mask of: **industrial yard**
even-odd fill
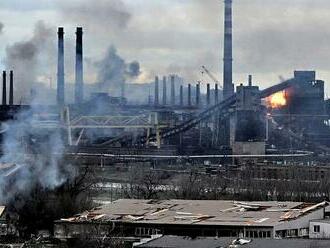
[[[321,49],[326,33],[311,46],[307,41],[299,43],[296,36],[305,35],[315,23],[314,19],[303,18],[297,35],[288,43],[294,28],[306,8],[312,8],[311,14],[321,7],[307,1],[291,3],[283,15],[261,24],[259,19],[251,15],[255,7],[256,15],[275,15],[282,6],[270,2],[268,7],[258,0],[250,0],[248,4],[235,0],[208,0],[203,3],[193,0],[184,2],[173,0],[168,3],[153,3],[143,0],[132,3],[127,0],[101,0],[94,3],[84,0],[76,0],[71,3],[60,0],[30,1],[25,5],[17,2],[0,4],[0,12],[7,16],[18,11],[23,17],[12,22],[0,18],[0,36],[5,45],[0,53],[2,73],[0,118],[0,247],[172,247],[247,247],[330,247],[330,102],[328,98],[327,66],[319,66],[318,61],[327,60],[328,44]],[[195,38],[215,41],[216,46],[197,44],[195,50],[189,50]],[[245,29],[244,22],[251,24],[251,33],[258,38],[258,42],[244,39]],[[296,46],[296,59],[281,42]],[[32,18],[30,12],[41,16],[49,14],[49,22]],[[175,31],[185,25],[195,26],[186,33]],[[23,34],[18,42],[12,41],[19,28]],[[283,38],[271,36],[283,27]],[[170,8],[169,14],[163,15],[161,8]],[[149,29],[157,30],[155,37],[147,33]],[[23,32],[24,20],[29,28]],[[284,32],[288,26],[289,31],[287,39]],[[272,82],[267,81],[267,76],[276,79]],[[105,51],[104,42],[111,42]],[[156,44],[164,45],[158,52]],[[265,46],[271,39],[272,48]],[[316,52],[321,58],[313,59]],[[285,77],[275,74],[286,72]],[[217,35],[204,35],[216,31]],[[29,29],[33,20],[34,30]]]

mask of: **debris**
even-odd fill
[[[144,219],[144,216],[138,216],[136,217],[131,215],[127,215],[122,218],[125,219],[136,221]]]
[[[239,238],[234,240],[233,240],[231,245],[229,245],[229,248],[234,248],[242,246],[248,244],[252,242],[252,240],[248,240]]]

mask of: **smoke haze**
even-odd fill
[[[0,23],[0,34],[2,34],[3,33],[4,25],[1,21]]]
[[[71,178],[75,176],[75,170],[69,165],[61,166],[65,144],[60,129],[52,129],[52,130],[36,128],[36,124],[44,112],[49,110],[40,108],[39,106],[32,103],[30,110],[24,110],[18,114],[16,119],[5,123],[9,127],[3,137],[2,148],[3,155],[0,159],[0,164],[14,164],[13,168],[6,172],[0,175],[0,202],[3,203],[7,202],[14,198],[17,194],[23,194],[27,195],[37,186],[51,190],[61,185]]]
[[[102,60],[95,63],[95,66],[98,72],[97,74],[98,86],[99,90],[106,92],[110,91],[111,95],[120,96],[121,87],[125,84],[128,79],[133,79],[139,76],[141,72],[140,71],[140,66],[139,62],[135,61],[128,63],[121,57],[119,56],[115,47],[114,46],[110,46],[107,51],[104,58]]]
[[[126,27],[131,17],[131,15],[124,3],[120,0],[99,0],[95,1],[87,0],[72,0],[70,1],[66,1],[60,4],[61,15],[62,14],[64,18],[69,19],[86,27],[101,28],[116,28],[121,29]]]
[[[5,63],[8,70],[15,70],[15,97],[18,102],[29,103],[31,100],[31,90],[33,89],[33,85],[37,82],[37,78],[46,68],[50,66],[48,62],[55,59],[55,48],[54,44],[56,37],[55,29],[47,26],[42,20],[36,23],[34,30],[33,35],[30,39],[14,43],[14,44],[7,46],[6,53]]]

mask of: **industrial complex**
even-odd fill
[[[154,81],[137,84],[122,82],[116,93],[88,85],[84,80],[84,37],[89,34],[81,27],[76,27],[74,100],[70,101],[67,94],[65,54],[66,33],[64,27],[58,27],[56,104],[23,104],[14,96],[18,86],[14,67],[2,72],[2,104],[0,108],[1,131],[0,200],[0,235],[5,241],[24,245],[19,247],[244,247],[330,247],[330,179],[330,101],[325,99],[325,82],[319,79],[315,70],[292,70],[292,77],[263,88],[248,74],[245,83],[233,82],[233,4],[232,0],[224,0],[224,19],[223,58],[219,56],[223,78],[219,80],[207,65],[200,65],[200,71],[206,82],[185,80],[180,74],[153,75]],[[37,222],[30,226],[28,211],[35,218],[44,213],[47,224]],[[135,92],[140,102],[130,98]],[[26,237],[32,234],[37,235],[27,242]],[[47,207],[52,210],[51,214],[43,210]],[[33,99],[34,92],[29,93]]]

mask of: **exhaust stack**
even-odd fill
[[[10,82],[9,97],[9,105],[12,105],[10,106],[14,105],[14,87],[13,83],[14,85],[13,78],[13,72],[11,69],[10,74]]]
[[[157,105],[155,106],[159,105],[159,79],[157,75],[155,78],[155,92],[154,101],[154,105]]]
[[[65,85],[64,78],[64,29],[63,27],[59,27],[58,30],[58,51],[57,78],[57,102],[58,106],[63,106],[64,104],[64,97],[65,99],[64,92],[64,83]]]
[[[162,102],[164,106],[167,104],[167,85],[166,78],[164,75],[163,80],[163,95]]]
[[[232,53],[232,0],[225,0],[224,27],[224,56],[223,63],[224,61],[223,68],[223,100],[227,99],[229,97],[234,94],[234,86],[232,82],[232,60],[233,62]]]
[[[170,79],[171,77],[171,105],[174,106],[175,104],[175,79],[174,75],[171,75]]]
[[[218,94],[219,96],[218,92],[219,92],[218,88],[218,84],[215,84],[215,104],[218,104],[219,99]]]
[[[182,107],[184,105],[183,100],[183,87],[181,84],[180,89],[180,106]]]
[[[248,78],[248,85],[251,86],[252,86],[252,80],[253,82],[252,77],[252,75],[249,75]]]
[[[7,99],[6,95],[7,97],[6,83],[7,79],[6,78],[6,71],[3,71],[3,83],[2,98],[2,104],[3,106],[7,105],[7,102],[6,97]]]
[[[200,103],[200,84],[198,84],[200,83],[196,84],[196,106],[199,107]]]
[[[206,101],[208,107],[210,104],[210,85],[208,82],[207,87],[207,92]]]
[[[83,31],[82,27],[77,27],[76,34],[76,59],[75,86],[75,103],[80,105],[83,101],[83,52]]]
[[[188,84],[188,105],[190,108],[191,104],[191,84]]]

